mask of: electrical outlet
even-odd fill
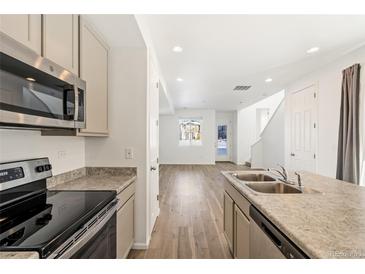
[[[133,159],[133,148],[125,148],[125,159]]]
[[[58,151],[57,157],[59,158],[57,159],[62,159],[66,158],[66,154],[67,156],[66,151]]]

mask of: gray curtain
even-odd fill
[[[351,182],[359,185],[360,175],[360,130],[359,126],[360,85],[360,64],[356,64],[343,70],[341,104],[338,145],[337,168],[337,179]]]

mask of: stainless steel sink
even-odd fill
[[[247,174],[233,174],[233,176],[240,180],[250,182],[261,182],[276,181],[275,179],[265,174],[255,173],[251,173]]]
[[[305,187],[300,189],[296,187],[288,185],[288,184],[277,182],[279,183],[247,183],[246,186],[253,190],[257,192],[269,194],[295,194],[314,193],[319,193],[318,191],[308,188]]]

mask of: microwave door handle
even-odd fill
[[[79,99],[78,88],[75,84],[74,86],[74,97],[75,101],[74,106],[74,121],[78,121],[79,109]]]

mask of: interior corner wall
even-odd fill
[[[340,112],[341,96],[342,70],[356,63],[360,63],[361,69],[360,87],[362,96],[364,96],[365,90],[365,46],[360,48],[340,58],[336,61],[314,72],[303,77],[299,80],[289,85],[286,89],[287,95],[311,85],[316,84],[318,88],[317,95],[318,100],[317,105],[318,112],[317,117],[317,122],[318,136],[317,145],[318,149],[317,154],[317,173],[326,176],[336,178],[338,133]],[[286,132],[285,134],[286,142],[285,154],[286,166],[290,167],[290,114],[289,116],[290,103],[286,107]],[[363,104],[360,109],[365,109]],[[361,122],[364,123],[364,118]]]
[[[109,136],[105,138],[101,137],[86,137],[86,166],[112,166],[137,167],[137,174],[135,208],[135,244],[146,248],[148,244],[147,221],[147,132],[147,75],[148,71],[147,48],[111,48],[109,54],[109,80],[108,103],[108,118]],[[130,147],[133,151],[133,159],[125,159],[125,149]]]
[[[174,115],[160,115],[160,141],[159,160],[161,164],[215,164],[215,144],[216,140],[215,135],[215,125],[216,121],[215,116],[215,110],[199,109],[186,109],[182,110],[176,110]],[[202,118],[201,131],[202,145],[184,146],[179,145],[179,125],[178,120],[181,118]]]
[[[233,118],[232,125],[233,123],[232,134],[232,162],[236,164],[238,164],[238,144],[237,140],[238,136],[237,137],[238,132],[237,113],[237,111],[234,111],[233,114]]]

